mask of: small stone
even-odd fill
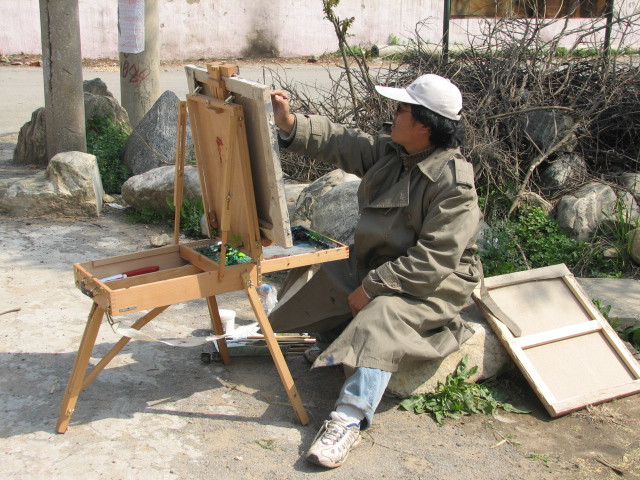
[[[171,240],[168,234],[162,234],[160,235],[156,235],[151,237],[150,240],[150,245],[155,248],[161,247],[169,244],[170,240]]]
[[[618,251],[614,248],[608,248],[603,251],[603,258],[608,259],[614,259],[618,258]]]
[[[103,197],[103,202],[108,203],[114,203],[115,201],[115,200],[112,196],[108,194],[104,194]]]
[[[242,461],[243,459],[243,457],[241,456],[237,456],[233,458],[235,459],[233,460]]]
[[[318,60],[318,58],[314,55],[313,55],[308,59],[308,63],[316,63]]]

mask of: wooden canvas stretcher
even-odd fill
[[[538,269],[486,278],[484,282],[485,292],[480,285],[473,293],[473,299],[551,416],[556,417],[592,405],[640,392],[640,366],[614,330],[588,297],[565,265],[556,265]]]
[[[175,245],[120,256],[74,264],[75,285],[93,301],[85,329],[60,408],[57,432],[66,432],[80,394],[131,339],[124,337],[86,374],[90,359],[104,316],[112,323],[115,317],[149,310],[133,323],[132,328],[139,330],[173,304],[202,298],[206,299],[214,333],[222,336],[223,330],[216,295],[242,290],[246,293],[297,418],[304,426],[309,422],[305,410],[256,290],[265,273],[348,258],[348,247],[330,239],[325,240],[331,246],[292,255],[269,255],[269,245],[278,240],[284,248],[294,244],[289,224],[268,87],[231,76],[237,74],[237,66],[211,64],[206,71],[198,69],[196,79],[191,66],[186,69],[192,93],[179,105],[174,204],[176,208]],[[179,212],[182,200],[187,113],[191,123],[209,239],[179,245]],[[247,255],[249,262],[228,265],[225,260],[228,247]],[[104,278],[141,269],[155,270],[148,273],[110,281]],[[217,342],[220,355],[225,365],[230,363],[229,353],[223,338]],[[219,244],[219,258],[217,262],[202,251]],[[250,159],[252,155],[259,160],[255,166]],[[248,130],[256,137],[249,141]]]

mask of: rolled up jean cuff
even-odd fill
[[[361,429],[365,429],[372,424],[373,416],[380,402],[393,373],[373,368],[363,367],[358,367],[350,377],[346,379],[344,383],[334,408],[336,408],[340,405],[349,405],[361,411],[364,415],[364,419],[361,424]]]

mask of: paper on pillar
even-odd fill
[[[118,51],[124,53],[139,53],[144,51],[145,47],[145,0],[118,0],[118,30],[119,36]]]

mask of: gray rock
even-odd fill
[[[291,219],[295,213],[297,202],[301,193],[307,186],[307,184],[289,183],[285,183],[284,186],[287,205],[289,217]]]
[[[533,192],[524,192],[521,198],[522,203],[530,206],[539,208],[544,211],[548,214],[553,210],[553,205],[541,196]]]
[[[475,304],[470,304],[461,311],[461,316],[475,331],[474,335],[466,342],[462,346],[460,350],[451,354],[443,360],[416,364],[402,364],[397,372],[393,374],[387,389],[387,393],[401,398],[406,398],[413,395],[433,392],[439,382],[445,382],[447,375],[451,374],[465,355],[469,355],[468,367],[478,366],[478,370],[471,380],[476,381],[492,377],[507,366],[513,366],[509,355]]]
[[[580,240],[588,240],[600,224],[613,214],[617,200],[616,192],[609,186],[597,183],[591,183],[582,187],[572,195],[565,195],[558,204],[556,217],[563,232],[573,238]]]
[[[318,198],[336,186],[342,183],[361,180],[357,176],[346,173],[340,169],[336,169],[326,174],[309,185],[303,190],[299,197],[294,215],[291,219],[291,226],[302,226],[310,229],[314,206]]]
[[[574,121],[570,116],[560,114],[554,111],[541,110],[531,112],[526,115],[526,125],[524,129],[531,139],[538,147],[542,152],[546,151],[558,141],[564,137],[569,129],[573,127]],[[559,151],[570,152],[575,148],[576,143],[575,139]]]
[[[604,306],[611,306],[608,317],[619,319],[619,329],[625,329],[640,323],[640,281],[632,279],[604,279],[576,278],[580,286],[591,300],[598,300],[602,302]]]
[[[545,169],[541,175],[541,184],[543,188],[552,192],[574,185],[582,183],[588,174],[586,162],[577,154],[567,154],[561,156]]]
[[[150,170],[144,173],[130,177],[122,186],[122,196],[125,202],[133,208],[141,212],[146,206],[158,212],[173,213],[167,202],[167,198],[173,198],[174,192],[175,166],[165,166]],[[201,195],[198,172],[196,167],[186,165],[184,174],[183,197],[193,202],[197,200]]]
[[[112,93],[108,89],[107,85],[99,78],[97,78],[90,80],[83,80],[83,91],[86,93],[114,98]]]
[[[174,163],[175,159],[178,110],[179,98],[171,91],[165,91],[140,121],[126,142],[123,153],[123,162],[135,176],[155,168]],[[191,130],[187,119],[187,148],[185,158],[186,163],[194,163],[195,159]]]
[[[130,127],[130,123],[128,115],[125,109],[124,110],[113,96],[107,96],[97,95],[86,92],[84,94],[85,120],[87,127],[87,134],[91,129],[91,124],[90,120],[96,115],[107,117],[118,123],[124,123]]]
[[[353,243],[354,238],[355,228],[360,216],[358,206],[357,193],[360,183],[359,178],[358,181],[352,181],[340,184],[328,191],[317,200],[313,208],[313,213],[310,226],[311,230],[315,231],[328,236],[344,244],[349,245]]]
[[[155,248],[161,247],[167,245],[171,242],[171,239],[168,234],[164,233],[163,234],[157,235],[150,237],[150,246],[154,247]]]
[[[42,173],[18,181],[12,180],[5,180],[0,183],[0,210],[16,215],[32,217],[49,216],[100,216],[103,200],[103,189],[95,156],[80,152],[62,152],[53,157],[47,169]]]
[[[637,202],[640,202],[640,173],[628,172],[624,172],[619,178],[620,184],[624,186],[634,197]]]
[[[25,164],[47,165],[48,161],[46,147],[46,131],[44,113],[44,106],[33,111],[31,120],[21,127],[13,159],[14,163]],[[90,119],[95,114],[105,115],[120,123],[125,123],[130,126],[127,112],[122,108],[101,79],[97,78],[83,82],[84,94],[85,121],[87,125],[87,134],[90,130]]]
[[[31,120],[25,123],[20,129],[16,146],[13,156],[13,162],[19,164],[27,165],[31,164],[42,165],[47,165],[48,160],[46,146],[46,128],[45,123],[44,108],[42,107],[35,110],[32,114]]]

